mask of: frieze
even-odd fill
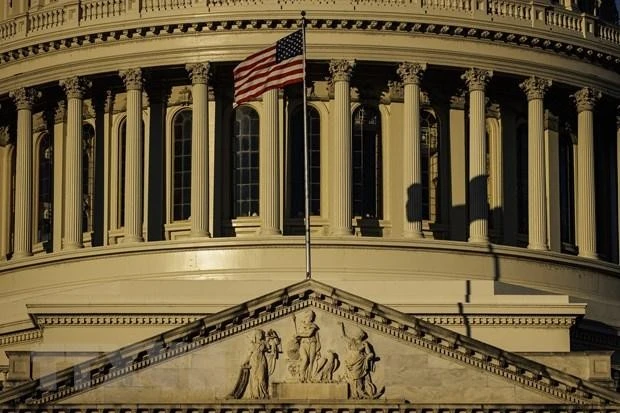
[[[308,281],[272,293],[250,303],[242,304],[220,312],[217,316],[200,319],[134,345],[126,347],[68,369],[62,370],[47,378],[45,392],[38,392],[39,379],[0,394],[0,403],[27,403],[33,405],[45,405],[146,367],[160,363],[244,332],[250,333],[254,341],[250,343],[248,354],[255,348],[259,348],[267,366],[266,354],[269,347],[268,338],[280,338],[280,332],[270,335],[264,325],[273,321],[288,318],[298,314],[305,314],[310,334],[290,328],[296,339],[303,335],[311,337],[324,325],[312,327],[313,320],[308,311],[318,310],[336,317],[347,326],[341,328],[344,350],[337,348],[327,349],[341,355],[342,370],[346,360],[352,360],[363,351],[364,357],[376,357],[375,350],[367,350],[369,331],[391,337],[400,342],[508,380],[514,383],[569,403],[586,405],[620,402],[618,394],[554,369],[399,312],[314,281]],[[351,374],[345,383],[357,385],[361,374]],[[361,330],[354,331],[348,328],[351,323]],[[357,363],[350,362],[350,370]],[[268,368],[260,370],[268,373]],[[368,395],[357,393],[363,397]]]

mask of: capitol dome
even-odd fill
[[[142,403],[159,412],[296,412],[383,413],[539,411],[617,412],[620,400],[620,34],[617,11],[612,1],[480,0],[6,0],[0,4],[0,411],[142,413]],[[303,27],[305,35],[305,82],[272,89],[236,106],[233,70],[244,59]],[[306,266],[304,175],[304,110],[307,119],[311,271]]]

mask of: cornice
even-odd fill
[[[484,22],[478,21],[465,24],[453,23],[440,25],[429,21],[429,16],[420,16],[418,20],[379,20],[334,18],[312,19],[308,20],[308,31],[338,30],[356,33],[373,32],[390,33],[396,35],[429,36],[462,40],[480,41],[505,46],[513,46],[575,59],[620,73],[620,53],[615,45],[597,48],[596,43],[589,40],[590,46],[581,43],[585,39],[552,32],[528,33],[527,30],[510,32],[510,26],[491,23],[488,29],[473,26]],[[0,70],[4,66],[27,59],[61,52],[65,50],[131,41],[151,40],[173,36],[180,36],[201,34],[250,33],[260,30],[290,30],[298,27],[298,18],[284,18],[271,20],[260,19],[250,20],[227,20],[174,23],[159,25],[137,26],[120,30],[108,30],[74,35],[55,40],[36,41],[33,37],[33,43],[0,53]],[[620,95],[620,91],[612,86],[615,94]],[[413,15],[407,17],[413,19],[419,16]],[[220,52],[219,59],[226,58]],[[216,63],[217,59],[211,58],[212,63]]]
[[[232,336],[242,333],[309,307],[317,309],[383,334],[401,342],[437,354],[460,364],[469,366],[503,378],[517,385],[540,392],[569,404],[582,405],[620,403],[620,395],[586,381],[525,358],[426,322],[313,280],[308,280],[271,293],[259,298],[168,331],[159,335],[11,389],[0,394],[0,403],[46,405],[93,388],[114,379],[199,349]],[[39,387],[45,382],[45,390]]]

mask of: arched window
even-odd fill
[[[233,217],[254,216],[259,216],[259,118],[257,112],[250,107],[244,106],[235,109],[234,118],[232,143],[233,173]]]
[[[44,134],[39,142],[38,160],[39,166],[38,170],[39,174],[38,179],[38,214],[37,237],[37,241],[45,243],[52,240],[52,233],[53,227],[52,223],[53,183],[53,143],[50,134]]]
[[[517,199],[518,233],[523,235],[527,235],[529,231],[528,226],[528,128],[527,123],[521,123],[517,128]]]
[[[88,123],[84,123],[82,130],[82,181],[82,194],[83,198],[82,209],[82,228],[83,232],[93,232],[94,191],[95,157],[95,132],[93,126]]]
[[[191,167],[192,123],[192,111],[188,109],[184,109],[176,114],[173,121],[174,156],[173,173],[173,218],[175,221],[182,220],[186,220],[190,217],[191,209]]]
[[[438,221],[439,213],[439,133],[438,122],[433,112],[426,110],[422,110],[420,116],[421,146],[422,189],[422,215],[423,219],[433,222]]]
[[[353,117],[352,138],[353,198],[353,217],[382,219],[382,146],[380,113],[376,107],[367,105],[362,105],[355,110]]]
[[[291,172],[292,176],[291,181],[291,217],[303,217],[305,213],[304,195],[305,191],[304,166],[304,146],[303,123],[303,114],[301,106],[293,112],[290,120],[291,142]],[[319,113],[314,107],[307,107],[307,132],[309,152],[309,183],[310,215],[320,215],[320,118]]]
[[[562,251],[575,253],[575,200],[574,163],[573,140],[569,132],[564,129],[560,134],[559,145],[559,167],[560,201],[560,229],[562,245]]]

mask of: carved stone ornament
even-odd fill
[[[466,101],[465,97],[462,95],[456,95],[450,97],[450,108],[452,109],[463,110],[465,109]]]
[[[334,82],[339,81],[350,81],[353,70],[356,64],[355,60],[332,60],[329,64],[329,70]]]
[[[86,91],[92,86],[92,82],[82,77],[75,76],[59,81],[60,85],[64,90],[68,99],[83,99]]]
[[[189,73],[190,78],[193,84],[207,84],[210,76],[210,62],[205,62],[203,63],[194,63],[186,65],[186,69]]]
[[[521,89],[525,92],[528,100],[543,99],[545,94],[548,89],[552,84],[552,80],[539,78],[532,76],[524,81],[519,85]]]
[[[111,90],[107,90],[106,93],[104,107],[104,112],[107,113],[112,113],[114,105],[114,102],[115,98],[113,93]]]
[[[10,137],[9,128],[8,126],[1,126],[0,129],[0,147],[3,147],[8,145],[10,141]]]
[[[281,372],[276,374],[276,365],[282,350],[280,336],[274,329],[267,331],[260,329],[252,330],[248,355],[241,364],[236,383],[227,397],[234,399],[279,399],[304,399],[310,394],[312,399],[377,399],[385,393],[385,387],[377,388],[373,381],[374,366],[380,359],[375,353],[373,346],[369,343],[367,333],[356,326],[345,327],[342,323],[327,326],[326,343],[341,342],[338,346],[344,359],[333,349],[325,349],[320,333],[321,329],[317,323],[314,310],[308,309],[292,316],[292,333],[284,345],[288,377],[284,381]],[[340,331],[339,338],[334,332]]]
[[[488,82],[489,82],[493,75],[493,71],[483,69],[471,68],[461,75],[461,79],[465,81],[467,85],[470,92],[478,90],[484,91]]]
[[[600,91],[590,88],[586,87],[579,90],[571,96],[574,100],[576,104],[577,112],[588,111],[592,111],[598,101],[602,97],[602,93]]]
[[[63,100],[57,102],[57,105],[55,111],[54,122],[57,123],[61,123],[65,122],[66,118],[66,102]]]
[[[421,80],[426,69],[426,64],[422,64],[409,62],[402,62],[397,69],[397,73],[401,78],[404,84],[420,84]]]
[[[122,79],[124,83],[127,90],[142,90],[143,81],[142,72],[140,68],[134,68],[132,69],[123,70],[119,71],[119,75]]]
[[[32,107],[36,100],[42,96],[41,92],[35,89],[29,88],[19,88],[9,92],[9,95],[14,101],[18,110],[32,110]]]

